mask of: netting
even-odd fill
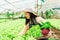
[[[15,1],[9,0],[3,0],[2,2],[1,0],[0,9],[2,9],[3,12],[4,8],[6,10],[11,9],[11,10],[15,11],[19,11],[17,10],[21,11],[26,8],[28,7],[29,8],[34,8],[35,4],[35,0],[31,1],[33,0],[28,1],[30,0],[13,0]],[[12,8],[13,8],[14,9],[12,9]]]
[[[30,0],[13,0],[15,1],[9,0],[1,0],[0,3],[1,1],[0,8],[0,15],[1,13],[0,18],[7,18],[6,14],[7,16],[7,12],[9,12],[9,10],[14,12],[15,13],[13,14],[18,13],[19,16],[19,13],[16,11],[21,11],[27,8],[29,8],[34,9],[35,7],[35,0],[31,1],[33,0],[28,1]],[[16,17],[18,17],[17,15]],[[22,15],[20,15],[20,16],[21,16]]]
[[[0,0],[0,12],[3,12],[1,11],[10,9],[13,11],[21,11],[25,9],[26,8],[33,8],[31,9],[35,10],[36,2],[37,0],[32,0],[34,1],[30,0],[13,0],[15,1],[11,0]],[[50,9],[56,7],[59,7],[60,5],[59,6],[60,2],[59,0],[56,1],[56,0],[51,1],[53,0],[48,0],[50,1],[46,0],[45,1],[42,5],[42,8],[39,10],[43,10]],[[38,0],[38,6],[39,5],[41,5],[41,0]],[[47,3],[48,3],[48,4],[47,5]],[[57,5],[58,3],[58,6]],[[40,6],[39,7],[40,9]]]
[[[30,0],[0,0],[0,12],[1,16],[0,17],[2,18],[6,18],[6,14],[8,14],[6,12],[10,10],[14,12],[14,13],[17,12],[23,11],[24,9],[29,8],[33,10],[34,11],[36,11],[36,6],[38,5],[38,8],[37,6],[38,9],[37,10],[39,11],[37,12],[46,11],[48,9],[56,8],[60,7],[60,1],[58,0],[43,0],[46,2],[41,2],[41,0],[38,0],[38,4],[35,3],[37,3],[37,0],[32,0],[34,1]],[[57,4],[58,4],[58,5],[57,6]],[[18,14],[19,14],[19,13],[18,12]],[[3,16],[2,17],[2,15],[3,15]]]

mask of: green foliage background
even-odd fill
[[[24,26],[25,19],[18,19],[14,20],[10,19],[0,19],[0,40],[36,40],[35,37],[41,37],[42,36],[40,28],[38,25],[34,26],[29,30],[27,31],[26,35],[23,35],[22,37],[19,35],[18,35],[23,28]],[[60,23],[60,20],[56,19],[47,19],[47,21],[48,21],[56,28],[60,30],[60,25],[59,27]],[[53,40],[53,39],[56,40],[54,38],[50,38],[48,39]]]

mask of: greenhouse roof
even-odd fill
[[[36,0],[0,0],[0,12],[4,11],[9,9],[13,11],[21,11],[25,9],[26,8],[30,8],[34,10],[35,10],[36,2]],[[41,10],[45,10],[51,8],[55,8],[53,7],[57,8],[55,7],[60,7],[60,0],[45,0],[45,1],[42,5],[43,5]],[[41,1],[42,0],[38,0],[38,4],[41,5]],[[47,3],[48,3],[48,4],[47,5]],[[58,4],[58,5],[57,6],[57,4]]]

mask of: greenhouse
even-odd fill
[[[60,0],[0,0],[0,40],[60,40]]]

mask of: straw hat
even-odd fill
[[[32,12],[34,11],[30,8],[27,8],[22,11],[26,12]]]

